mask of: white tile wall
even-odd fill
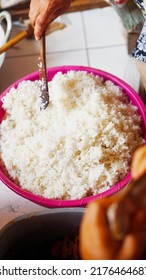
[[[51,66],[64,65],[79,65],[88,66],[88,62],[85,48],[84,50],[80,50],[68,51],[61,52],[49,54],[47,54],[47,65]]]
[[[116,75],[121,78],[123,78],[124,72],[126,71],[126,67],[128,58],[126,45],[122,45],[124,46],[116,46],[99,48],[91,49],[88,50],[90,65],[94,66],[93,67],[101,69],[106,71],[112,74]]]
[[[120,18],[112,7],[106,7],[108,8],[95,9],[82,12],[71,13],[64,16],[61,21],[67,25],[63,30],[59,30],[47,36],[46,39],[47,65],[48,67],[60,65],[80,65],[89,66],[101,69],[111,73],[123,79],[126,77],[126,81],[137,90],[139,82],[139,76],[136,68],[129,68],[127,73],[127,67],[129,59],[127,52],[126,39],[124,33],[124,29]],[[0,70],[0,93],[4,91],[7,87],[21,77],[27,74],[38,70],[39,46],[39,42],[36,42],[35,39],[27,40],[29,39],[24,39],[9,50],[7,51],[5,60]],[[11,37],[12,37],[22,31],[22,28],[14,27]]]
[[[53,52],[73,50],[80,50],[85,49],[85,41],[83,25],[81,14],[80,12],[75,12],[77,13],[71,13],[67,15],[68,20],[67,21],[66,26],[67,27],[62,30],[57,31],[47,36],[46,44],[47,52]]]
[[[38,54],[36,55],[19,56],[13,57],[8,57],[3,65],[1,70],[0,71],[0,93],[1,93],[9,86],[17,80],[26,75],[33,72],[38,71],[39,56]],[[87,56],[85,50],[77,50],[73,51],[67,51],[55,53],[51,53],[46,55],[46,62],[49,67],[64,65],[79,65],[88,66]]]
[[[114,46],[122,44],[126,44],[126,41],[124,35],[124,31],[122,23],[120,18],[114,10],[113,8],[109,7],[108,8],[96,9],[88,11],[84,11],[83,14],[83,18],[85,33],[88,48],[110,46]]]

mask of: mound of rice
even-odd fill
[[[141,119],[136,107],[131,104],[124,92],[110,81],[104,82],[100,77],[89,74],[83,71],[69,71],[67,74],[57,73],[49,84],[50,99],[50,103],[46,110],[40,110],[40,104],[39,100],[40,90],[39,81],[24,81],[20,83],[17,89],[13,88],[10,91],[3,99],[3,107],[6,112],[6,118],[2,121],[1,128],[1,158],[11,178],[23,188],[47,198],[66,199],[75,199],[100,193],[108,189],[124,177],[129,171],[133,153],[138,146],[144,144],[144,140],[142,136]]]

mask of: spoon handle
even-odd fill
[[[46,51],[45,36],[45,32],[44,32],[40,40],[40,70],[39,68],[40,74],[40,78],[41,84],[40,82],[41,90],[40,98],[41,100],[40,109],[43,110],[41,109],[45,110],[49,103],[49,98],[48,81],[47,76],[46,59]]]

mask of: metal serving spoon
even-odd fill
[[[47,76],[46,59],[46,52],[45,35],[45,30],[40,40],[40,62],[39,66],[40,78],[40,82],[41,92],[40,97],[41,101],[40,108],[41,110],[45,110],[47,107],[49,103],[49,97],[48,80]]]

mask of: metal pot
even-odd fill
[[[50,249],[54,244],[58,246],[58,242],[64,241],[66,237],[75,240],[75,237],[78,236],[80,224],[84,213],[86,208],[63,208],[61,209],[52,209],[46,210],[36,213],[32,213],[21,216],[13,220],[1,229],[0,234],[0,260],[12,259],[13,260],[18,259],[22,260],[35,259],[37,260],[42,259],[51,259],[53,258],[52,254],[50,257]],[[59,245],[56,257],[58,259],[60,259]],[[69,242],[67,244],[71,244]]]

